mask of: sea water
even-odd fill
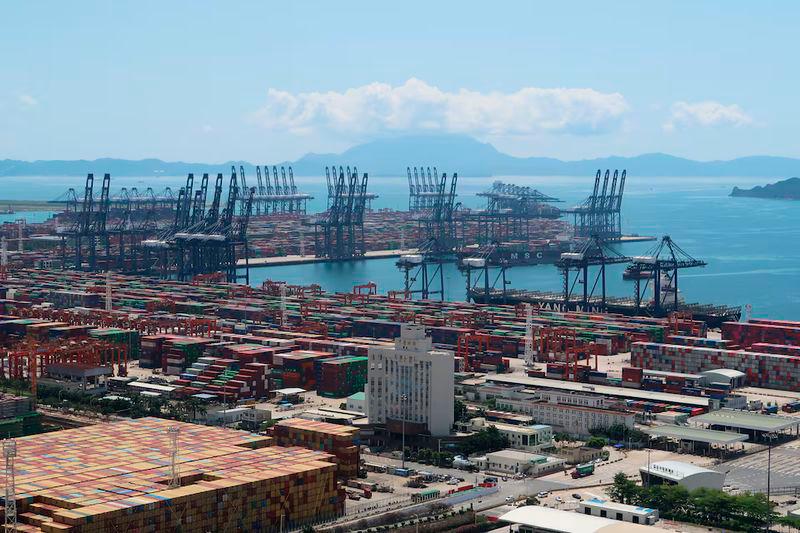
[[[752,304],[753,316],[800,320],[800,202],[749,198],[732,198],[728,196],[733,186],[745,187],[772,182],[784,177],[744,178],[687,178],[681,177],[637,178],[632,171],[626,184],[623,205],[623,229],[625,233],[660,237],[667,234],[689,254],[708,263],[706,267],[683,270],[678,277],[681,293],[685,301],[734,305]],[[264,279],[282,280],[295,284],[319,283],[328,291],[351,291],[354,284],[375,281],[380,292],[402,288],[403,278],[393,259],[324,263],[251,269],[251,283],[259,286]],[[466,207],[481,208],[486,202],[477,193],[488,189],[495,180],[530,186],[562,200],[565,207],[577,204],[590,194],[594,182],[593,177],[495,177],[491,178],[460,178],[457,201]],[[53,200],[72,186],[82,198],[84,177],[3,177],[1,199]],[[506,272],[511,288],[560,290],[562,280],[554,266],[514,267]],[[371,178],[368,190],[379,195],[372,208],[408,208],[407,178]],[[112,194],[122,187],[152,188],[158,193],[168,185],[175,191],[185,183],[185,177],[112,177]],[[324,180],[318,177],[296,177],[298,189],[316,196],[308,205],[309,212],[324,210],[327,192]],[[466,293],[465,278],[452,263],[444,266],[446,298],[463,300]],[[608,293],[617,296],[633,295],[633,283],[622,280],[623,265],[608,268]],[[642,255],[656,243],[646,242],[615,245],[624,255]],[[30,221],[42,220],[48,213],[17,213],[12,215],[0,215],[0,221],[26,218]],[[248,175],[248,186],[257,185],[254,177]]]

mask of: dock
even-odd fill
[[[249,267],[264,267],[333,262],[350,261],[355,261],[399,257],[403,255],[417,253],[417,249],[396,249],[394,250],[379,250],[366,252],[364,256],[355,257],[348,259],[332,259],[324,257],[318,257],[311,255],[292,255],[273,257],[250,258],[249,263]],[[237,266],[244,267],[246,262],[242,259],[237,260]]]
[[[617,241],[623,243],[642,242],[654,241],[658,239],[653,236],[628,235],[627,235],[622,235]]]

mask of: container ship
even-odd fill
[[[560,258],[561,253],[569,251],[569,243],[564,241],[550,240],[542,240],[540,241],[515,241],[499,243],[491,249],[488,259],[490,263],[511,267],[516,266],[526,266],[542,264],[553,264]],[[459,268],[462,267],[464,259],[482,256],[486,254],[486,248],[478,245],[464,246],[457,254]]]
[[[472,289],[469,293],[470,298],[477,303],[496,304],[504,303],[509,304],[529,303],[542,308],[563,311],[574,311],[579,310],[615,313],[625,316],[652,316],[664,317],[675,311],[674,306],[664,305],[660,311],[656,312],[651,302],[641,302],[639,306],[633,297],[606,297],[605,306],[599,297],[591,298],[587,309],[580,309],[584,306],[577,296],[565,302],[563,293],[513,289],[490,289],[488,296],[484,289]],[[691,313],[693,319],[706,322],[709,327],[720,327],[723,322],[735,322],[741,320],[741,308],[733,306],[681,302],[677,310]]]

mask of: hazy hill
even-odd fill
[[[741,189],[734,187],[730,196],[739,197],[751,197],[775,199],[785,199],[800,200],[800,178],[796,177],[791,178],[762,186],[756,186],[750,189]]]
[[[599,168],[625,168],[633,176],[782,176],[800,173],[800,159],[768,156],[753,156],[724,161],[696,161],[659,153],[645,154],[633,157],[612,157],[574,161],[565,161],[544,157],[521,158],[502,153],[489,144],[462,135],[429,135],[388,138],[376,140],[355,146],[340,154],[308,154],[293,162],[284,161],[278,164],[291,164],[296,175],[323,175],[325,165],[353,165],[375,177],[405,175],[406,166],[423,165],[436,165],[442,173],[456,171],[462,176],[515,175],[567,175],[582,176],[591,175]],[[190,172],[229,172],[231,164],[253,167],[250,163],[237,161],[213,164],[182,162],[167,162],[157,159],[131,160],[106,158],[92,161],[81,160],[63,161],[32,161],[0,160],[0,176],[57,175],[84,175],[90,171],[97,173],[109,172],[118,176],[181,175]],[[273,164],[278,162],[264,161],[258,164]]]

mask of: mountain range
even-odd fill
[[[613,156],[586,160],[568,161],[544,157],[517,157],[500,152],[493,146],[463,135],[437,135],[433,136],[410,136],[379,139],[355,146],[339,154],[307,154],[295,161],[261,162],[256,164],[292,165],[295,176],[323,175],[325,165],[356,166],[373,177],[404,176],[407,166],[437,166],[440,172],[458,172],[462,177],[502,175],[553,176],[582,176],[593,175],[597,169],[626,169],[632,175],[646,177],[680,176],[701,177],[741,176],[746,177],[783,177],[800,173],[800,159],[771,156],[753,156],[717,161],[697,161],[659,153],[652,153],[631,157]],[[158,159],[129,160],[125,159],[104,158],[93,160],[40,160],[34,161],[0,160],[0,176],[80,176],[90,172],[101,174],[106,172],[119,176],[183,175],[190,172],[227,172],[231,165],[252,168],[252,163],[241,161],[214,163],[169,162]]]

